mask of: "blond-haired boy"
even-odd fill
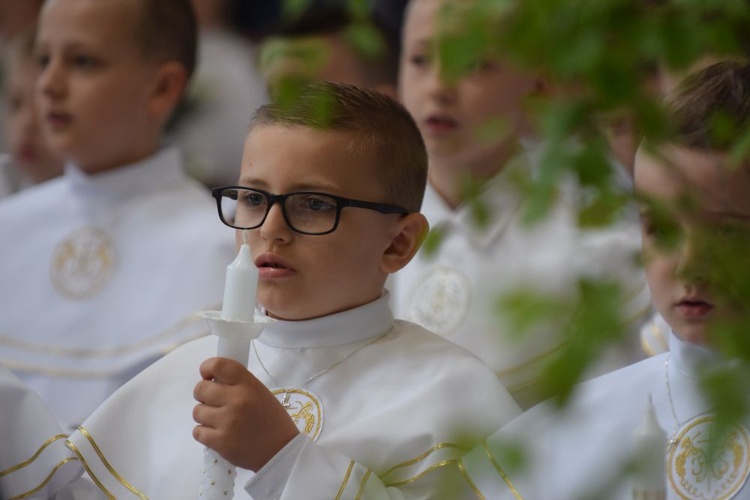
[[[237,229],[237,240],[248,239],[259,274],[257,298],[270,322],[251,348],[249,370],[234,361],[215,357],[216,339],[207,337],[185,345],[146,370],[105,402],[71,439],[104,491],[115,496],[136,492],[154,498],[187,498],[197,494],[202,472],[202,442],[239,467],[235,497],[272,498],[450,498],[462,485],[456,462],[463,446],[478,440],[492,422],[505,421],[518,413],[517,405],[478,358],[416,325],[394,319],[383,287],[387,276],[403,267],[415,253],[428,226],[419,209],[426,176],[426,156],[420,134],[407,112],[388,96],[347,85],[324,83],[308,87],[289,108],[280,103],[262,107],[255,115],[246,141],[238,185],[214,190],[223,222]],[[321,118],[321,105],[329,111]]]

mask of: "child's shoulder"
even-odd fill
[[[459,379],[465,376],[477,377],[477,381],[485,378],[489,381],[496,382],[496,376],[483,361],[474,354],[437,334],[417,324],[404,320],[396,320],[392,330],[385,336],[381,342],[375,343],[373,347],[387,350],[387,360],[394,370],[401,370],[403,374],[413,373],[416,377],[423,372],[440,373],[444,371],[450,372],[455,379]]]

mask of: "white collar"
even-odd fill
[[[77,165],[70,163],[66,164],[64,176],[75,195],[78,199],[93,203],[112,203],[126,200],[134,195],[158,189],[163,189],[165,185],[182,180],[185,176],[183,171],[179,150],[168,147],[159,150],[154,154],[138,162],[107,171],[92,175],[86,174]]]
[[[296,321],[275,320],[268,323],[258,339],[262,343],[273,347],[292,348],[331,347],[360,342],[382,334],[392,328],[394,320],[389,304],[389,294],[385,291],[379,299],[364,305],[338,313],[310,320]]]
[[[678,372],[691,378],[698,379],[701,368],[720,360],[720,354],[706,347],[690,343],[683,340],[672,331],[669,340],[670,362]]]

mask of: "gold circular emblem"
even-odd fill
[[[300,431],[308,436],[315,442],[322,431],[323,421],[323,416],[322,405],[318,397],[311,393],[300,389],[279,389],[272,392],[286,409],[288,413]]]
[[[112,276],[115,263],[115,250],[113,241],[103,230],[95,227],[85,227],[75,231],[70,234],[58,244],[53,253],[50,268],[51,281],[55,289],[63,296],[76,299],[81,299],[93,296],[109,281]]]
[[[407,312],[409,320],[419,324],[430,330],[443,336],[449,336],[462,324],[466,316],[471,299],[471,287],[467,278],[456,269],[446,266],[440,266],[428,271],[423,277],[412,289],[408,301]]]
[[[668,458],[668,472],[670,484],[675,492],[680,498],[694,500],[700,499],[723,500],[730,499],[742,488],[750,474],[750,433],[742,424],[736,424],[730,427],[724,436],[716,436],[715,416],[700,416],[687,423],[676,439],[676,444],[671,448]],[[713,439],[720,439],[718,452],[712,461],[709,455],[709,442]]]

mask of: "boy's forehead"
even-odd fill
[[[491,9],[482,3],[471,0],[412,0],[409,4],[405,19],[403,34],[404,40],[412,43],[419,42],[426,42],[432,44],[448,41],[463,46],[463,41],[467,32],[481,31],[490,36],[495,36],[499,24],[503,22],[505,11],[501,9]],[[503,58],[503,53],[492,43],[483,45],[480,55],[484,58]]]
[[[706,209],[719,211],[728,210],[743,214],[750,214],[750,169],[748,165],[733,166],[729,163],[727,154],[710,152],[672,145],[667,145],[653,149],[639,148],[635,161],[635,189],[638,196],[677,201],[688,195]]]
[[[368,148],[359,142],[354,133],[341,130],[316,128],[301,125],[271,124],[252,125],[246,139],[244,155],[241,169],[243,177],[261,170],[271,169],[268,173],[276,176],[279,169],[293,170],[307,178],[314,179],[322,184],[338,185],[340,182],[362,184],[362,180],[374,174],[374,161]],[[307,182],[298,176],[297,181]]]
[[[62,28],[74,28],[78,30],[75,34],[85,40],[89,34],[92,38],[98,36],[105,36],[109,39],[114,39],[118,34],[123,34],[125,39],[134,43],[138,40],[136,31],[143,10],[142,0],[46,0],[40,15],[39,32],[42,38],[50,30]]]
[[[347,159],[354,159],[361,156],[363,160],[367,157],[362,148],[356,146],[356,135],[349,131],[280,122],[282,123],[261,123],[252,125],[247,135],[245,153],[256,154],[260,152],[267,154],[272,154],[276,157],[285,157],[300,156],[300,160]],[[280,144],[285,147],[279,149]]]

